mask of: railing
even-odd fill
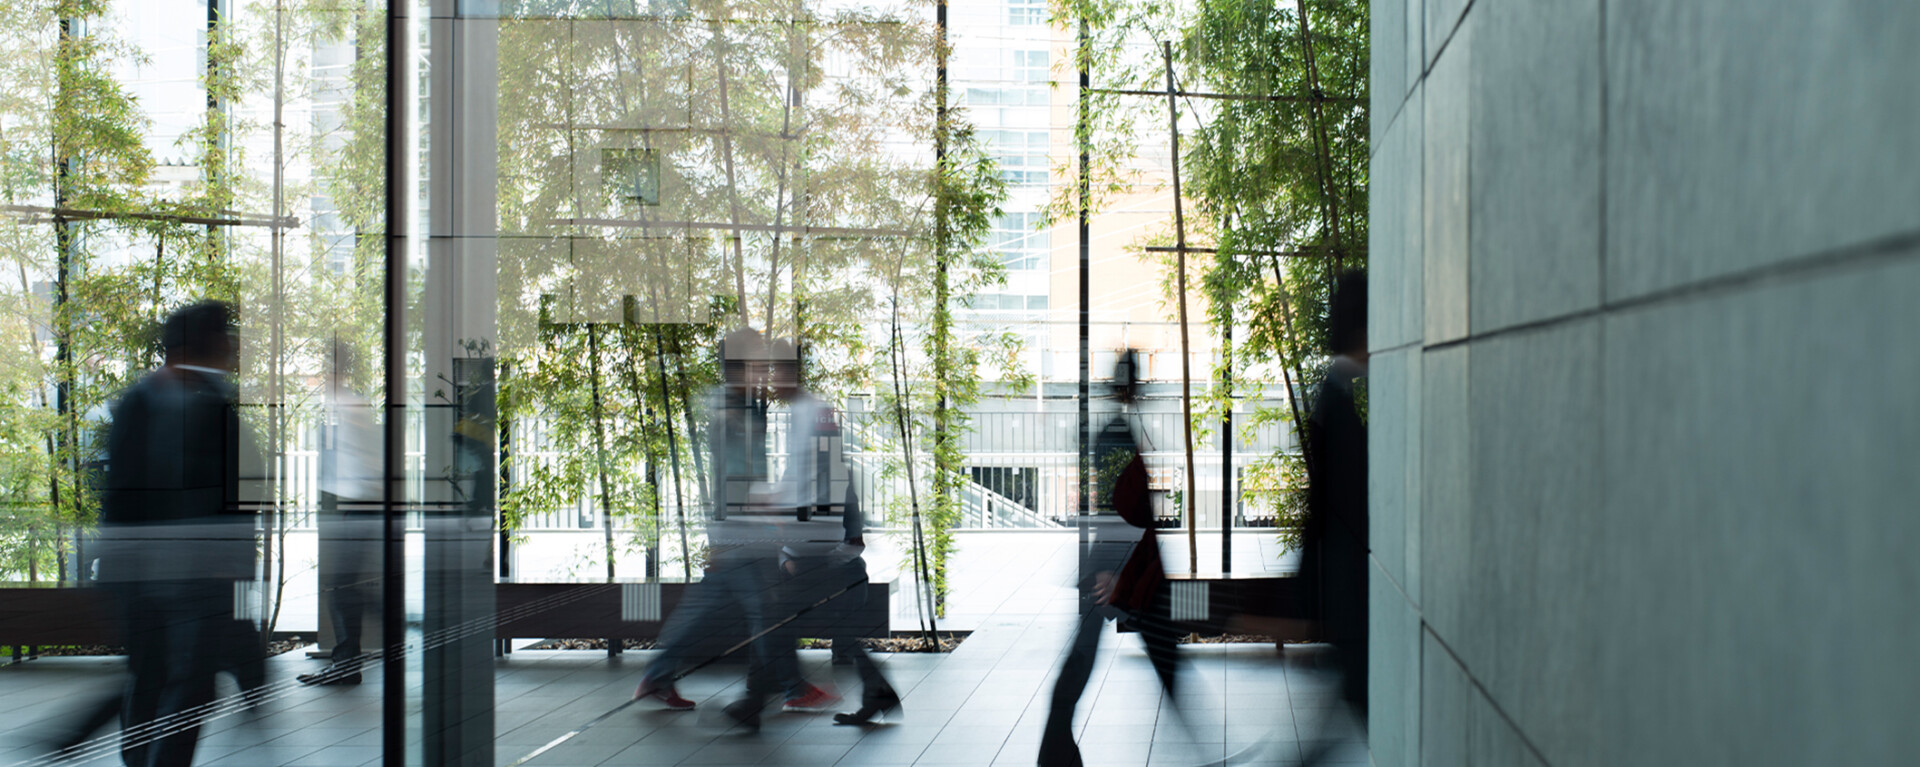
[[[1079,508],[1078,413],[1060,410],[1060,403],[1004,400],[993,405],[1028,409],[973,410],[960,444],[968,473],[960,492],[963,528],[1045,527],[1069,524]],[[892,423],[879,419],[869,403],[855,398],[842,416],[846,460],[872,526],[884,526],[886,510],[908,508],[911,498]],[[1171,494],[1185,490],[1182,423],[1176,400],[1146,399],[1128,418],[1141,442],[1161,515],[1178,517]],[[1247,467],[1292,441],[1285,425],[1271,423],[1251,435],[1235,434],[1233,508],[1235,526],[1270,524],[1272,516],[1244,508],[1238,501],[1239,476]],[[1195,446],[1195,498],[1200,527],[1218,527],[1222,502],[1221,456],[1216,435]],[[524,519],[521,531],[588,530],[601,528],[599,492],[590,481],[570,503]],[[681,436],[681,477],[677,496],[665,461],[657,469],[665,507],[699,507],[705,477],[697,476],[692,450],[706,450],[704,441]],[[524,418],[514,424],[512,448],[518,475],[535,462],[561,460],[566,453],[551,441],[543,423]],[[932,464],[924,434],[913,463],[922,502],[930,484]],[[788,414],[777,409],[768,414],[769,444],[784,445]],[[785,468],[782,450],[769,450],[769,473],[776,476]],[[1092,413],[1096,429],[1113,416],[1110,411]],[[636,494],[638,487],[616,487],[615,495]],[[617,532],[634,529],[624,520],[615,524]],[[690,512],[690,519],[702,519],[705,509]]]
[[[963,516],[963,528],[980,529],[1008,528],[1047,528],[1060,527],[1061,523],[970,480],[961,490],[965,512]]]

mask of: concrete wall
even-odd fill
[[[1920,4],[1904,0],[1376,0],[1373,4],[1372,343],[1372,751],[1378,765],[1767,765],[1920,763],[1920,430],[1920,28]]]

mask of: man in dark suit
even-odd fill
[[[254,579],[254,510],[240,504],[241,454],[248,449],[236,407],[236,389],[228,379],[237,364],[239,346],[230,305],[208,300],[185,307],[168,318],[162,330],[166,364],[128,389],[114,406],[108,437],[108,466],[101,501],[101,579],[121,593],[131,678],[124,702],[122,755],[130,767],[190,766],[200,724],[214,700],[214,673],[235,668],[254,668],[255,659],[233,657],[251,625],[238,626],[234,609],[243,592],[235,584]]]

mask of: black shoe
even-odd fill
[[[1072,739],[1070,732],[1044,734],[1037,759],[1038,767],[1085,767],[1078,746]]]
[[[894,694],[887,695],[863,702],[862,707],[856,712],[835,714],[834,721],[837,725],[863,726],[873,724],[878,716],[890,712],[895,712],[901,710],[901,700]]]
[[[302,684],[312,686],[351,685],[358,685],[362,683],[362,674],[358,671],[344,673],[332,670],[325,670],[316,673],[299,675],[295,678]]]

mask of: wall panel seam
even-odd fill
[[[1843,270],[1869,269],[1910,259],[1920,260],[1920,230],[1914,230],[1796,258],[1723,274],[1604,304],[1597,307],[1476,333],[1470,327],[1467,336],[1425,345],[1424,350],[1433,351],[1468,345],[1473,342],[1536,331],[1618,313],[1722,296],[1790,282],[1799,277],[1827,276]]]
[[[1370,547],[1367,556],[1377,572],[1387,576],[1387,582],[1393,586],[1395,591],[1407,605],[1409,609],[1413,610],[1416,614],[1420,613],[1418,606],[1408,595],[1399,580],[1392,577],[1392,574],[1373,552]]]
[[[1494,712],[1503,720],[1521,742],[1543,767],[1551,767],[1552,764],[1527,734],[1518,725],[1483,685],[1471,669],[1451,646],[1423,620],[1421,625],[1422,631],[1433,639],[1434,644],[1440,647],[1454,664],[1459,667],[1474,691],[1480,695]],[[1423,666],[1425,661],[1423,652]]]
[[[1437,49],[1433,53],[1430,59],[1426,58],[1423,50],[1423,57],[1420,81],[1425,80],[1441,56],[1445,55],[1446,51],[1474,6],[1474,0],[1469,0],[1455,19]],[[1422,38],[1424,41],[1424,29]]]
[[[1402,94],[1386,126],[1380,131],[1383,138],[1390,133],[1406,111],[1406,105],[1411,99],[1414,90],[1424,83],[1424,73],[1407,92]],[[1369,162],[1373,160],[1386,142],[1384,141],[1369,148]]]
[[[1599,154],[1597,171],[1599,192],[1597,204],[1598,226],[1598,302],[1602,307],[1608,304],[1607,240],[1607,211],[1608,101],[1609,96],[1606,41],[1606,0],[1598,0],[1598,28],[1597,75],[1599,82],[1598,146]]]

